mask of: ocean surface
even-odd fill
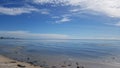
[[[120,40],[25,40],[15,39],[17,40],[11,39],[1,39],[0,42],[0,54],[4,55],[17,60],[29,62],[27,61],[35,61],[33,60],[39,61],[35,64],[41,64],[39,63],[44,62],[46,64],[53,64],[62,62],[67,61],[81,60],[88,61],[98,62],[113,63],[120,63]]]

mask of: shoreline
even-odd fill
[[[0,55],[0,68],[41,68],[43,67],[33,65],[28,63],[18,61],[14,60],[11,59],[2,55]]]
[[[58,40],[59,41],[56,41],[61,43],[51,42],[43,43],[47,41],[42,41],[34,40],[36,41],[30,40],[13,40],[5,41],[7,40],[3,40],[1,41],[0,42],[0,68],[120,68],[120,65],[119,50],[116,49],[119,48],[120,46],[117,46],[115,41],[112,45],[110,45],[108,44],[112,42],[110,41],[103,43],[101,43],[101,40],[99,43],[93,42],[92,43],[87,41],[87,44],[86,41],[78,42],[80,41],[74,41],[72,40],[68,42],[62,43]],[[117,51],[113,51],[115,48],[116,50]],[[74,46],[77,45],[79,46]],[[117,52],[119,53],[116,53]]]
[[[102,63],[103,64],[89,61],[85,62],[87,61],[82,61],[78,62],[74,61],[73,62],[69,64],[66,62],[62,62],[64,63],[60,66],[62,67],[57,66],[57,65],[50,67],[47,68],[120,68],[120,65],[119,64],[117,65],[113,63],[114,64],[110,64]],[[45,68],[47,67],[42,67],[38,65],[34,65],[28,62],[27,64],[27,62],[23,62],[11,59],[8,57],[1,55],[0,56],[0,68]],[[74,63],[78,66],[76,66],[72,63]]]

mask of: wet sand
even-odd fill
[[[4,56],[0,55],[0,68],[40,68],[42,67],[32,65],[24,62],[20,62],[15,60],[10,59]]]

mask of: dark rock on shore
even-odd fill
[[[25,65],[17,64],[18,67],[27,67]]]
[[[77,66],[77,68],[84,68],[84,66]]]

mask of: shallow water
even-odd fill
[[[40,61],[36,64],[38,64],[44,61],[45,65],[46,64],[54,63],[53,64],[57,63],[67,60],[71,61],[76,59],[78,60],[95,61],[110,63],[116,62],[114,63],[120,63],[120,41],[118,40],[0,40],[0,54],[2,54],[11,57],[11,58],[23,61],[26,61],[35,60]],[[30,59],[28,60],[27,59],[26,57],[30,57]]]

